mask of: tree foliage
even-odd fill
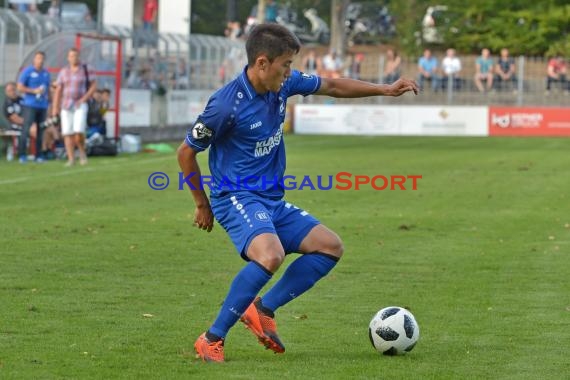
[[[508,47],[512,54],[543,55],[561,54],[570,57],[570,5],[568,0],[511,0],[507,1],[485,0],[365,0],[369,3],[386,4],[395,19],[398,35],[391,43],[409,54],[419,54],[425,45],[421,41],[421,22],[428,6],[437,4],[448,5],[448,22],[441,30],[445,43],[431,48],[441,48],[454,47],[461,53],[477,53],[485,46],[496,52],[503,47]],[[192,1],[193,20],[192,31],[198,33],[222,35],[226,24],[226,13],[228,0]],[[309,8],[315,8],[321,17],[331,26],[331,0],[274,0],[279,3],[288,5],[298,11],[298,18],[303,19],[302,10]],[[238,20],[244,23],[252,8],[259,0],[237,0]],[[95,13],[97,0],[84,0]]]
[[[448,15],[449,21],[443,26],[441,31],[445,42],[440,48],[453,47],[462,53],[478,53],[485,46],[495,52],[506,46],[513,54],[544,55],[562,54],[570,57],[570,5],[565,0],[513,0],[508,2],[499,2],[492,0],[480,0],[468,2],[464,0],[447,0],[443,3],[449,7]],[[397,18],[397,26],[399,33],[399,42],[406,51],[416,53],[424,45],[418,46],[418,35],[421,30],[420,25],[426,8],[434,3],[421,0],[392,1],[391,8]]]

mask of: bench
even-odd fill
[[[2,147],[4,143],[5,140],[7,144],[7,147],[11,141],[12,149],[12,157],[16,157],[17,156],[18,146],[18,140],[21,133],[20,131],[3,129],[4,130],[0,130],[0,136],[2,143]],[[9,156],[7,154],[7,160]]]

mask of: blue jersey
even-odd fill
[[[18,82],[29,88],[34,89],[41,87],[43,88],[43,92],[39,95],[27,93],[24,95],[22,105],[34,108],[47,109],[49,100],[48,97],[51,80],[50,75],[46,69],[38,70],[32,65],[23,70],[19,78]]]
[[[282,181],[286,166],[285,151],[283,140],[283,129],[287,97],[300,94],[305,96],[314,93],[320,88],[321,80],[318,76],[306,74],[293,70],[290,76],[283,84],[279,92],[268,92],[264,94],[257,94],[248,79],[246,66],[243,72],[235,79],[212,95],[205,109],[194,125],[188,132],[185,140],[188,146],[197,151],[203,151],[210,146],[209,165],[214,184],[209,185],[212,197],[221,196],[238,191],[253,192],[270,199],[281,199],[285,193]]]

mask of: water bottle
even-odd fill
[[[42,85],[38,88],[41,90],[40,93],[36,94],[36,99],[39,100],[40,100],[43,95],[45,88],[45,87],[46,86]]]
[[[7,146],[7,155],[6,157],[7,161],[13,161],[14,157],[13,145],[11,144]]]

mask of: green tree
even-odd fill
[[[543,55],[559,54],[570,56],[569,36],[570,32],[570,5],[567,0],[546,0],[542,1],[528,0],[512,0],[507,3],[490,0],[480,0],[468,2],[461,0],[445,0],[449,10],[446,14],[450,21],[439,29],[445,42],[440,48],[453,47],[462,53],[478,53],[484,46],[496,51],[505,46],[514,54]],[[418,44],[422,18],[427,7],[433,3],[423,0],[404,0],[391,2],[391,9],[397,19],[400,46],[409,53],[416,52],[424,45]]]

